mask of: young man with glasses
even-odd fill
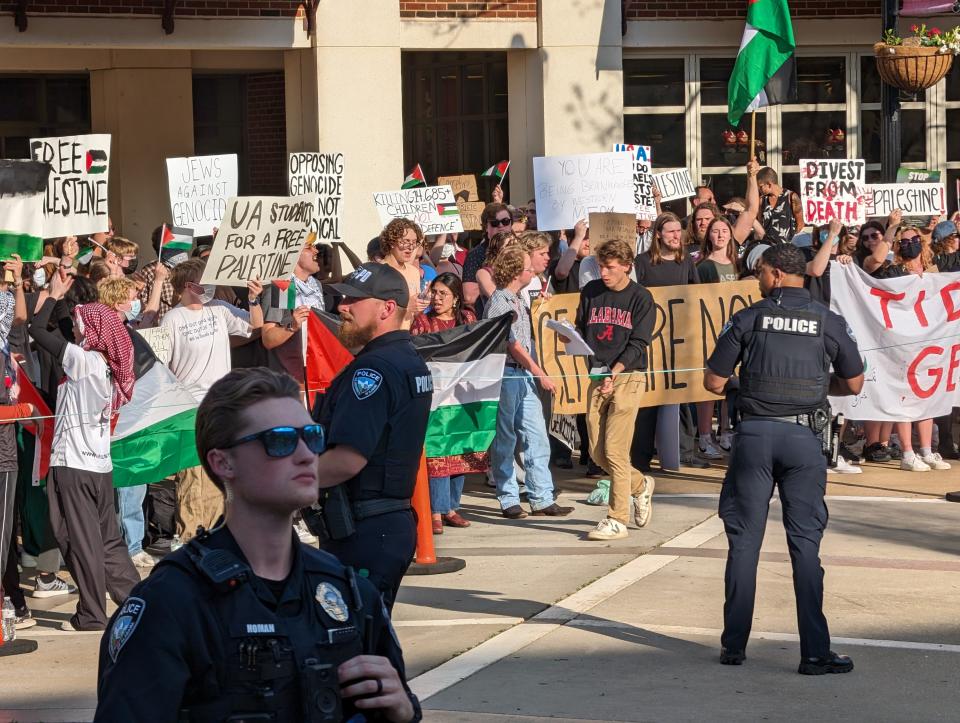
[[[295,510],[318,499],[317,456],[324,448],[323,428],[311,421],[300,400],[299,385],[289,377],[261,367],[233,371],[213,385],[198,409],[196,431],[197,450],[205,470],[227,499],[224,523],[165,558],[113,616],[100,648],[97,721],[140,720],[346,720],[360,713],[396,723],[420,720],[419,702],[406,685],[402,653],[375,587],[330,555],[298,542],[290,530]]]

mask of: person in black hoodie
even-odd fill
[[[651,293],[628,277],[635,256],[629,244],[621,240],[608,240],[597,251],[601,279],[589,282],[582,290],[576,317],[576,327],[593,351],[587,418],[591,458],[612,475],[608,515],[587,535],[590,540],[608,540],[626,537],[631,505],[637,526],[645,526],[651,517],[654,480],[633,467],[630,460],[630,446],[643,387],[642,376],[631,373],[647,369],[648,349],[653,331],[656,309]]]

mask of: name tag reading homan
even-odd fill
[[[819,336],[821,323],[819,319],[812,319],[774,315],[763,315],[760,319],[760,329],[763,331],[769,331],[811,336]]]

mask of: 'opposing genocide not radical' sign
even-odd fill
[[[228,198],[236,197],[238,186],[237,154],[166,158],[170,202],[174,226],[192,228],[196,237],[211,235],[224,216]]]
[[[373,198],[380,220],[383,227],[395,218],[406,218],[418,224],[424,234],[439,234],[463,231],[459,210],[452,189],[448,184],[441,186],[427,186],[383,192],[373,194]]]
[[[295,196],[311,194],[315,196],[317,211],[311,224],[311,231],[316,234],[319,241],[328,243],[342,240],[342,214],[344,159],[344,153],[326,153],[303,152],[289,154],[288,163],[288,189],[290,196]]]
[[[612,152],[567,156],[534,157],[533,161],[538,230],[546,231],[569,230],[581,219],[587,219],[591,212],[610,212],[635,213],[634,188],[634,155],[628,152]]]
[[[217,232],[202,278],[202,283],[244,287],[248,280],[258,279],[264,283],[289,276],[295,267],[300,253],[308,239],[309,231],[316,209],[313,194],[294,197],[242,197],[229,199],[226,210]]]
[[[108,133],[84,135],[30,139],[31,159],[47,163],[51,166],[43,207],[44,219],[44,238],[89,234],[108,231],[108,193],[109,167],[111,137]]]

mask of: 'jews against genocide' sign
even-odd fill
[[[90,234],[108,230],[108,184],[111,135],[107,134],[85,135],[30,139],[31,159],[50,164],[51,168],[43,205],[45,238]]]
[[[696,192],[688,168],[653,174],[653,182],[660,191],[662,202],[693,196]]]
[[[289,276],[293,271],[301,251],[308,239],[309,231],[316,209],[313,194],[294,197],[243,197],[230,199],[217,233],[202,278],[202,283],[243,287],[249,280],[258,279],[264,283]]]
[[[224,216],[228,198],[237,196],[238,180],[237,154],[205,156],[170,158],[166,159],[170,202],[174,226],[192,228],[196,236],[211,235]]]
[[[319,241],[331,243],[342,240],[341,229],[343,189],[344,157],[343,153],[322,153],[305,152],[289,154],[288,165],[289,195],[296,196],[312,194],[316,197],[317,212],[311,224],[311,231],[316,234]]]
[[[633,170],[634,166],[633,154],[624,152],[611,152],[570,156],[534,157],[533,161],[538,230],[544,231],[572,229],[579,220],[587,218],[591,212],[610,212],[635,213]]]
[[[805,224],[822,225],[837,217],[844,224],[863,224],[866,219],[866,162],[862,160],[800,160],[801,199]]]
[[[634,200],[636,207],[636,218],[643,220],[655,220],[657,216],[656,206],[653,191],[653,183],[651,150],[649,146],[626,144],[614,144],[613,151],[618,152],[628,151],[632,153],[634,157],[633,179],[634,185]]]
[[[894,209],[900,209],[905,216],[938,216],[946,213],[946,199],[944,183],[897,183],[895,184],[875,184],[867,187],[865,216],[870,217],[887,217]]]
[[[449,185],[442,186],[425,186],[386,192],[374,193],[373,198],[381,223],[383,227],[395,218],[406,218],[418,224],[424,234],[438,234],[464,231],[453,191]]]
[[[730,282],[649,288],[656,306],[656,317],[648,358],[648,371],[635,373],[640,380],[643,393],[640,404],[645,407],[711,400],[717,398],[702,387],[703,369],[727,320],[735,313],[760,300],[757,281]],[[568,319],[573,324],[579,302],[579,294],[560,294],[547,299],[534,308],[533,319],[537,356],[544,371],[558,385],[553,400],[553,414],[577,414],[586,412],[590,382],[588,357],[562,354],[563,346],[556,332],[547,327],[547,321]]]

